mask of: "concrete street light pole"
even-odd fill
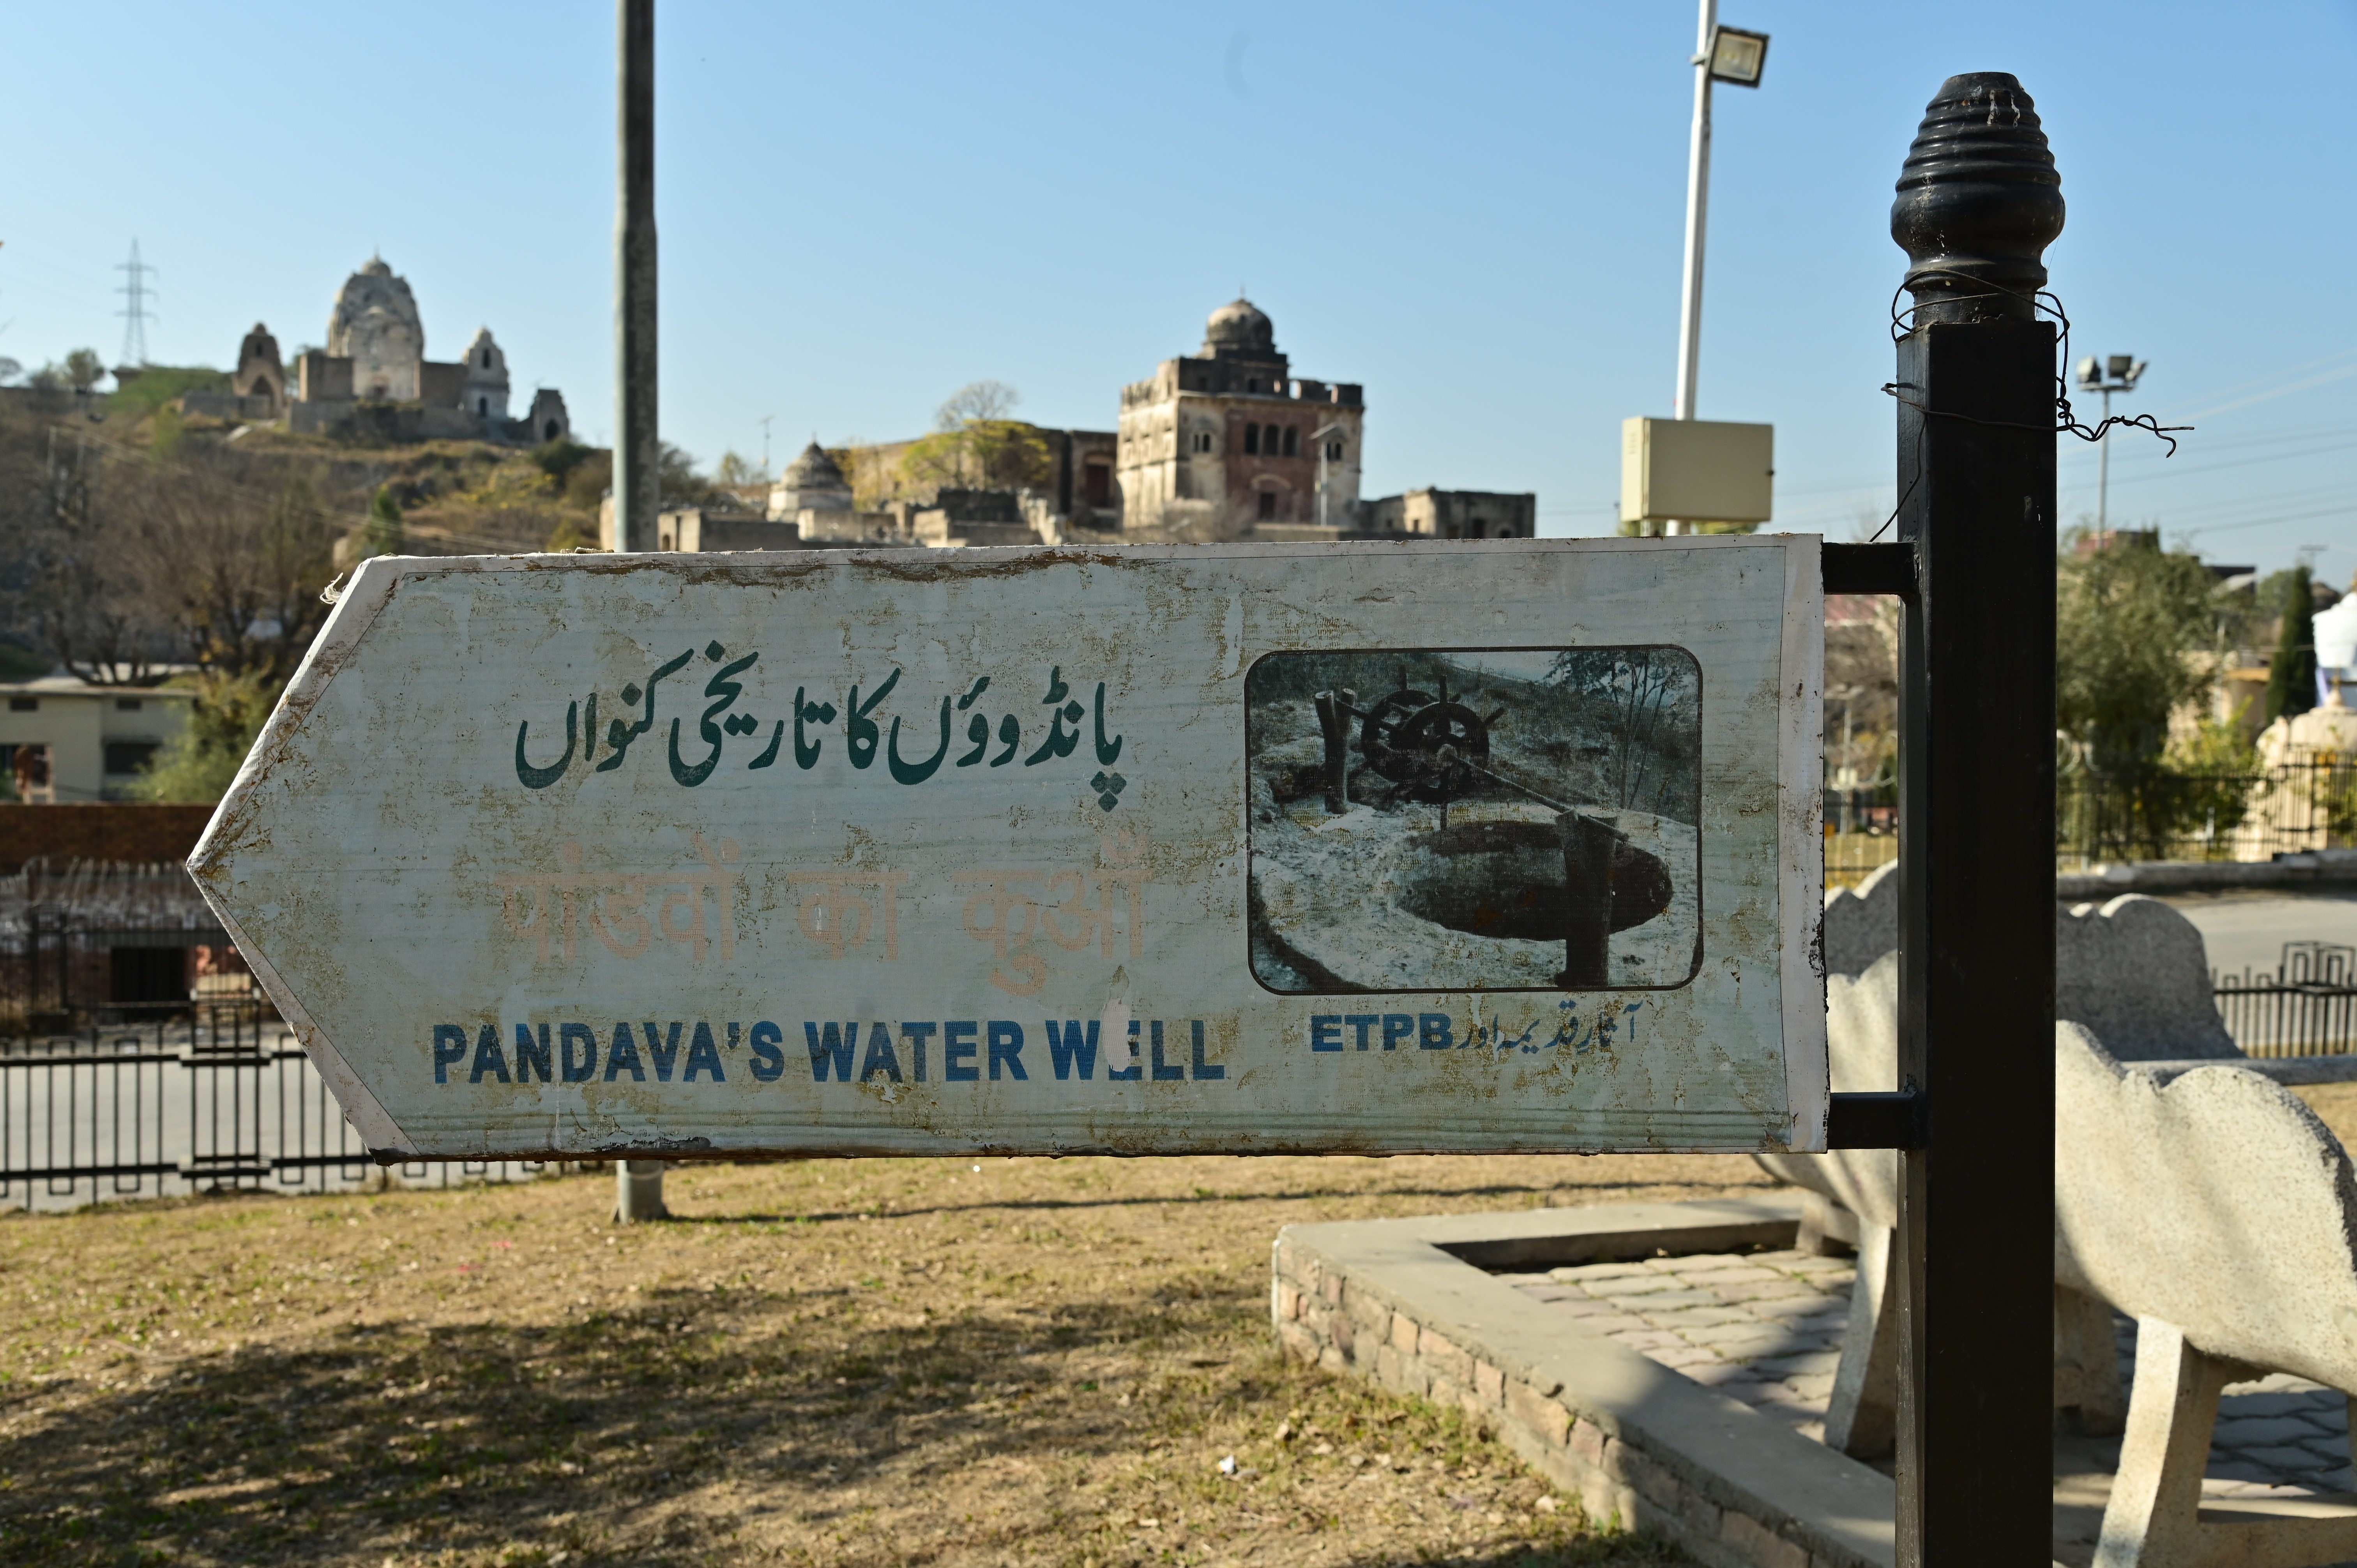
[[[1711,58],[1717,27],[1717,0],[1700,0],[1697,45],[1694,58],[1695,87],[1691,136],[1677,381],[1673,417],[1679,420],[1695,419],[1711,142],[1712,73]],[[1676,533],[1682,525],[1673,521],[1665,527]]]
[[[657,403],[657,241],[654,204],[654,122],[653,0],[618,0],[618,207],[616,238],[616,430],[612,467],[617,547],[627,553],[651,552],[657,547],[660,495]]]
[[[616,546],[624,553],[643,553],[656,549],[659,503],[659,455],[656,391],[657,253],[653,193],[653,0],[618,0],[618,85],[619,195],[616,237],[616,432],[612,462]],[[616,1221],[625,1223],[668,1218],[662,1197],[662,1162],[626,1159],[617,1162]]]

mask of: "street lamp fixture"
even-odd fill
[[[2076,379],[2082,391],[2099,394],[2103,397],[2104,418],[2106,427],[2110,417],[2110,404],[2113,395],[2133,392],[2147,364],[2131,355],[2112,355],[2101,361],[2092,354],[2082,359],[2075,367]],[[2108,428],[2100,428],[2097,444],[2099,448],[2099,504],[2098,542],[2108,542]]]
[[[1760,86],[1770,35],[1721,26],[1714,29],[1706,63],[1711,81],[1750,88]]]

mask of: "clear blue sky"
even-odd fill
[[[666,0],[658,12],[663,433],[709,463],[727,446],[758,457],[768,414],[778,464],[813,432],[831,442],[917,434],[947,392],[985,376],[1015,384],[1038,422],[1110,429],[1120,386],[1199,342],[1203,317],[1247,284],[1302,374],[1366,385],[1368,494],[1425,485],[1537,491],[1546,533],[1609,532],[1622,416],[1670,412],[1694,9],[1680,0],[1609,5],[735,5]],[[1927,97],[1952,70],[2013,70],[2035,97],[2059,156],[2071,220],[2049,260],[2085,352],[2135,351],[2153,366],[2126,411],[2195,416],[2201,428],[2171,462],[2145,436],[2115,446],[2114,522],[2158,525],[2217,559],[2280,567],[2310,544],[2335,583],[2357,570],[2357,327],[2339,301],[2357,242],[2347,69],[2357,31],[2352,3],[1859,5],[1726,0],[1723,20],[1774,35],[1763,89],[1721,89],[1700,413],[1777,424],[1780,525],[1846,537],[1891,505],[1887,304],[1902,265],[1885,226],[1893,178]],[[490,325],[520,383],[560,386],[585,436],[611,431],[612,7],[566,5],[8,6],[9,113],[0,124],[0,352],[34,366],[84,343],[117,355],[116,264],[135,235],[160,275],[153,358],[226,365],[251,322],[268,321],[286,351],[321,339],[333,290],[376,248],[414,284],[436,358]],[[2064,518],[2093,513],[2093,450],[2063,443]]]

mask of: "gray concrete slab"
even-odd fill
[[[2357,887],[2311,893],[2176,893],[2158,896],[2186,916],[2202,933],[2211,966],[2221,974],[2237,974],[2246,970],[2274,972],[2286,942],[2313,940],[2357,947]]]

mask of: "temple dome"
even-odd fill
[[[837,463],[814,441],[784,469],[779,483],[787,489],[799,491],[825,490],[848,490],[852,488]]]
[[[1274,351],[1274,328],[1269,317],[1244,298],[1241,297],[1213,312],[1209,318],[1203,352],[1211,355],[1221,350],[1270,353]]]

